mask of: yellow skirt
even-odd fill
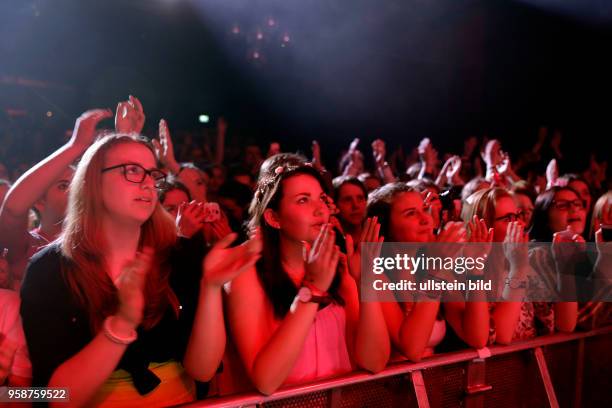
[[[91,402],[91,406],[108,408],[123,407],[162,407],[176,405],[195,401],[195,383],[187,374],[181,364],[173,360],[162,363],[150,363],[149,368],[162,381],[154,390],[145,395],[140,395],[134,386],[130,374],[124,370],[116,370],[103,385]]]

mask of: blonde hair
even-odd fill
[[[505,189],[497,187],[493,187],[477,191],[469,196],[463,206],[461,215],[464,222],[468,222],[472,220],[473,216],[476,215],[485,221],[487,227],[492,228],[495,221],[497,200],[505,197],[512,198],[511,194]]]
[[[591,239],[594,239],[596,230],[596,223],[598,220],[601,224],[602,215],[603,217],[603,212],[607,203],[611,203],[612,206],[612,190],[610,190],[598,198],[593,207],[593,211],[591,219],[591,223],[590,234]]]
[[[62,253],[66,259],[62,266],[63,275],[77,303],[87,311],[92,331],[97,331],[105,317],[116,312],[118,305],[117,290],[106,270],[107,266],[104,257],[106,245],[102,231],[102,215],[104,210],[101,187],[102,183],[102,171],[106,154],[112,148],[122,144],[135,143],[144,145],[155,155],[153,148],[145,137],[137,135],[109,134],[99,139],[88,148],[79,163],[70,186],[67,213],[65,218],[63,231],[59,239]],[[147,279],[145,290],[146,303],[143,322],[144,328],[150,328],[160,320],[168,305],[174,306],[177,312],[178,302],[168,283],[169,267],[166,261],[170,249],[176,241],[176,230],[172,219],[157,202],[152,215],[141,227],[139,247],[148,246],[155,250],[154,266]]]

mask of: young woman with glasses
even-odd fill
[[[165,176],[159,169],[152,145],[143,137],[135,134],[111,134],[101,138],[88,147],[80,161],[71,184],[66,218],[60,238],[32,257],[23,286],[21,312],[33,370],[34,386],[64,387],[69,388],[71,403],[78,406],[167,406],[191,401],[196,397],[193,379],[206,382],[215,374],[225,347],[221,286],[257,260],[259,247],[257,237],[236,248],[227,248],[237,236],[231,235],[214,246],[207,255],[187,252],[188,243],[177,239],[174,221],[159,203],[156,190],[164,182]],[[88,128],[87,138],[93,140],[95,120]]]
[[[464,221],[469,221],[475,216],[484,220],[489,228],[493,229],[492,241],[501,244],[494,247],[487,260],[485,276],[493,274],[501,284],[497,296],[507,300],[503,302],[489,303],[490,323],[489,343],[509,344],[513,341],[534,338],[538,333],[537,328],[541,327],[540,334],[553,332],[554,330],[569,331],[573,330],[575,323],[575,309],[565,307],[559,303],[522,301],[531,290],[530,285],[533,278],[533,271],[529,264],[528,237],[523,220],[513,197],[508,190],[494,187],[476,192],[468,198],[463,215]]]

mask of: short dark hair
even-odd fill
[[[179,190],[183,192],[187,195],[189,203],[192,199],[190,193],[186,186],[182,183],[174,176],[170,176],[164,185],[164,188],[159,191],[159,200],[162,204],[165,200],[167,193],[174,190]]]
[[[367,200],[368,194],[367,190],[363,182],[358,179],[357,177],[348,175],[338,176],[332,180],[333,190],[333,197],[334,201],[337,201],[339,197],[339,193],[342,186],[346,184],[351,184],[361,189],[365,197]]]

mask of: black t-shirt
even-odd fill
[[[33,256],[28,267],[21,291],[21,313],[24,330],[32,364],[33,386],[46,386],[56,368],[77,353],[96,336],[91,333],[87,312],[78,306],[63,276],[61,265],[65,261],[58,244],[51,244]],[[160,322],[149,331],[138,328],[138,339],[128,346],[116,369],[126,369],[132,376],[135,386],[141,395],[149,392],[159,384],[159,380],[148,368],[149,362],[164,362],[172,359],[182,361],[192,327],[198,300],[201,274],[201,268],[205,245],[199,240],[182,240],[178,241],[169,259],[171,267],[170,284],[180,303],[178,320],[175,312],[170,306]]]

